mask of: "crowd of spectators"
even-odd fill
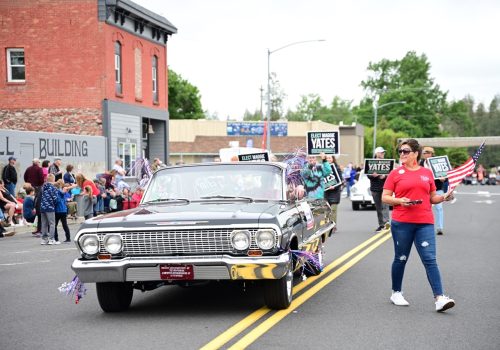
[[[55,158],[52,163],[48,160],[33,159],[32,165],[25,169],[23,177],[24,183],[16,194],[15,190],[17,181],[17,173],[15,169],[16,158],[12,157],[2,171],[2,180],[0,180],[0,238],[7,234],[5,228],[14,225],[32,225],[37,228],[31,234],[42,239],[41,244],[54,245],[60,244],[57,228],[60,222],[65,235],[65,242],[70,242],[70,231],[68,225],[68,220],[77,220],[79,216],[88,219],[101,214],[129,209],[136,207],[142,199],[144,180],[137,187],[126,182],[126,171],[120,158],[116,160],[112,169],[88,178],[85,174],[73,172],[74,167],[71,163],[62,168],[63,162],[61,158]],[[164,165],[159,159],[155,159],[151,167],[156,170]]]

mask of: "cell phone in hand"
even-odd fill
[[[408,202],[407,203],[407,204],[412,205],[422,204],[423,201],[420,199],[416,200],[412,200]]]

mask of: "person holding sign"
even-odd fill
[[[378,226],[375,232],[379,232],[385,229],[390,229],[389,219],[390,221],[389,212],[389,205],[382,202],[382,195],[384,184],[386,180],[386,175],[380,175],[375,171],[371,174],[367,174],[370,181],[370,189],[375,205],[377,214],[378,222]],[[385,149],[382,147],[376,147],[374,157],[376,159],[384,159],[385,155]]]
[[[308,198],[315,199],[324,199],[324,186],[325,184],[324,179],[333,172],[329,162],[327,162],[325,153],[321,152],[320,156],[322,160],[322,164],[317,164],[317,160],[315,155],[307,155],[307,162],[301,172],[302,177],[304,180],[304,187],[306,191]]]
[[[340,177],[341,170],[336,161],[335,157],[332,155],[327,155],[326,158],[332,169],[332,173],[324,178],[325,186],[325,200],[330,204],[332,215],[331,217],[336,224],[332,232],[336,232],[338,227],[337,216],[337,207],[340,202],[343,182]]]
[[[385,182],[382,199],[385,203],[394,206],[391,228],[395,251],[391,274],[392,278],[392,294],[390,298],[391,302],[398,306],[408,306],[409,304],[402,295],[402,282],[406,265],[413,243],[425,268],[428,280],[431,286],[435,300],[435,310],[439,312],[445,311],[455,305],[455,301],[443,294],[443,290],[440,273],[436,259],[436,237],[434,233],[434,219],[431,204],[436,204],[453,198],[453,194],[441,195],[437,194],[431,170],[420,166],[421,148],[417,140],[409,139],[401,143],[398,148],[401,166],[391,171]]]
[[[442,203],[438,203],[433,205],[435,216],[435,224],[437,235],[443,235],[444,223],[444,214],[443,207]],[[446,177],[442,177],[434,180],[436,188],[436,194],[443,195],[446,191],[448,187],[448,181]],[[420,165],[424,166],[429,168],[430,166],[426,160],[431,157],[434,157],[434,151],[433,147],[425,146],[422,153],[422,158],[420,162]]]

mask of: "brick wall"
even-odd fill
[[[55,109],[34,109],[0,110],[0,129],[27,131],[38,131],[97,136],[102,136],[102,130],[101,113],[100,109],[92,108],[59,108]]]
[[[47,109],[70,108],[100,108],[104,93],[104,24],[97,19],[97,0],[89,0],[58,1],[54,0],[37,1],[33,0],[3,0],[0,6],[1,20],[0,35],[2,39],[0,58],[0,106],[4,109],[25,109],[42,108]],[[6,49],[11,47],[25,48],[26,83],[6,83]]]
[[[111,76],[106,81],[106,91],[105,95],[107,99],[141,106],[149,108],[163,109],[167,109],[167,96],[168,92],[167,77],[166,47],[136,36],[112,25],[107,25],[105,29],[106,63],[106,71]],[[122,46],[122,94],[115,94],[114,65],[114,44],[118,40]],[[152,55],[158,56],[158,82],[159,94],[158,103],[154,104],[152,100]],[[142,95],[137,99],[136,84],[139,80],[142,87]],[[136,49],[141,50],[141,63],[136,65]],[[135,71],[136,67],[141,69],[140,80]]]

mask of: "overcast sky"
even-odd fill
[[[220,119],[241,119],[245,110],[254,111],[259,109],[261,103],[260,88],[267,86],[267,49],[274,50],[297,41],[323,39],[327,41],[294,45],[270,54],[271,72],[275,72],[287,97],[285,101],[285,108],[295,109],[302,95],[313,93],[319,94],[324,104],[329,104],[335,95],[357,103],[364,94],[359,82],[366,79],[368,62],[377,62],[384,58],[392,60],[401,59],[409,51],[426,54],[431,65],[431,75],[443,91],[448,91],[448,100],[460,99],[469,94],[487,106],[496,94],[500,94],[500,1],[496,0],[372,0],[308,0],[133,0],[141,5],[167,18],[179,31],[167,41],[168,66],[200,89],[203,109],[218,115]]]

